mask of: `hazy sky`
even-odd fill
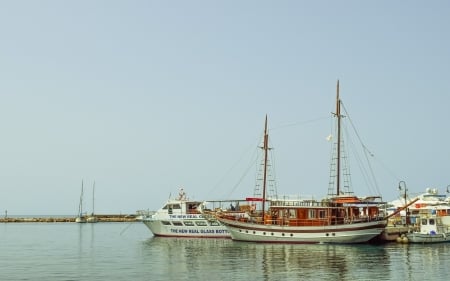
[[[85,183],[85,208],[90,211],[92,184],[96,182],[96,211],[100,213],[132,213],[140,209],[156,210],[182,186],[191,198],[200,199],[242,198],[253,194],[256,170],[248,167],[261,137],[266,113],[268,117],[279,194],[326,196],[329,179],[330,144],[325,140],[331,131],[330,121],[335,102],[336,80],[340,80],[341,97],[362,140],[372,154],[373,168],[381,195],[386,200],[396,199],[399,180],[404,180],[412,194],[431,186],[444,191],[450,180],[450,1],[158,1],[43,1],[0,1],[0,214],[7,210],[9,214],[76,214],[82,179]],[[356,167],[352,168],[354,191],[360,195],[370,194]]]

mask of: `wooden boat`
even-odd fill
[[[430,212],[424,212],[420,214],[419,221],[419,225],[418,229],[410,232],[406,234],[406,241],[401,242],[418,243],[433,243],[450,242],[450,225],[444,224],[442,220],[442,217],[438,215],[437,210],[433,210]],[[403,236],[403,241],[405,238]]]
[[[339,80],[337,86],[336,112],[332,115],[337,119],[336,163],[332,163],[336,170],[334,178],[335,188],[325,199],[319,201],[302,199],[296,200],[282,199],[282,200],[266,198],[266,173],[267,169],[266,160],[264,166],[262,210],[247,218],[234,218],[227,215],[218,213],[218,218],[227,228],[233,240],[256,242],[293,243],[361,243],[366,242],[378,236],[384,229],[387,222],[379,208],[381,201],[379,196],[374,196],[361,198],[341,190],[341,117],[341,101],[339,97]],[[267,160],[268,143],[267,116],[266,118],[264,132],[263,149]],[[265,203],[271,206],[266,210]]]

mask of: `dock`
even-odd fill
[[[394,226],[388,225],[385,229],[380,235],[379,239],[381,240],[379,241],[390,242],[395,242],[400,237],[404,234],[408,233],[410,228],[411,227],[404,225]]]
[[[51,223],[68,223],[75,222],[75,216],[71,217],[53,217],[49,216],[49,217],[0,217],[0,223],[25,223],[30,222]],[[106,214],[102,215],[95,215],[99,222],[133,222],[137,221],[135,214]]]

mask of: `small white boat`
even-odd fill
[[[153,214],[143,217],[142,221],[150,230],[155,236],[164,237],[179,237],[202,238],[230,238],[230,235],[226,227],[215,218],[214,214],[214,210],[222,210],[228,203],[239,200],[219,201],[206,201],[189,200],[186,195],[183,189],[181,188],[177,198],[168,200],[165,205]],[[238,217],[240,215],[245,216],[245,212],[233,211],[229,211]],[[211,204],[214,206],[210,209],[206,209],[205,204]]]
[[[412,243],[431,243],[450,242],[450,225],[444,224],[442,221],[442,217],[438,216],[436,211],[432,209],[431,213],[424,213],[420,215],[419,222],[419,229],[406,234],[407,242]]]
[[[95,198],[94,200],[95,188],[95,180],[93,184],[92,202],[92,211],[91,215],[87,217],[86,222],[90,223],[94,223],[98,222],[98,218],[94,215],[94,204]]]
[[[86,217],[83,213],[83,182],[82,180],[81,192],[80,196],[79,205],[78,215],[75,219],[75,222],[78,223],[86,223]]]

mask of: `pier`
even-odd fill
[[[57,223],[55,222],[66,223],[75,222],[75,216],[71,217],[67,216],[68,217],[53,217],[49,216],[49,217],[0,217],[0,223],[25,223],[29,222],[52,223]],[[133,222],[137,221],[135,214],[108,214],[104,215],[95,215],[99,222]]]

